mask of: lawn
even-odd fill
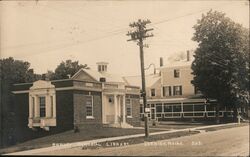
[[[115,128],[85,128],[80,130],[80,132],[76,133],[72,130],[57,134],[44,137],[31,140],[26,142],[20,143],[10,147],[2,149],[0,149],[0,154],[8,153],[13,152],[38,148],[47,147],[54,145],[52,144],[57,144],[61,143],[62,144],[74,142],[85,141],[90,140],[103,138],[120,136],[138,134],[144,133],[144,129],[128,128],[129,129]],[[153,132],[162,131],[162,130],[153,129],[151,132]]]

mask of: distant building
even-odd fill
[[[29,83],[15,84],[13,88],[14,97],[18,124],[17,135],[18,141],[28,140],[27,139],[45,135],[75,128],[88,127],[114,127],[129,128],[140,124],[139,110],[140,106],[139,100],[140,88],[135,86],[128,86],[122,77],[108,73],[107,68],[108,63],[100,62],[97,65],[98,71],[87,69],[80,69],[75,75],[68,79],[51,81],[40,80],[33,83]]]
[[[211,100],[207,101],[201,94],[193,85],[191,82],[193,78],[191,66],[193,58],[191,58],[189,50],[187,53],[187,59],[183,60],[171,62],[164,65],[162,57],[160,60],[160,66],[158,69],[159,73],[148,75],[146,77],[146,83],[147,105],[150,109],[149,116],[151,120],[159,120],[157,121],[166,120],[203,120],[214,119],[216,111],[215,110],[216,100]],[[129,85],[134,85],[141,86],[141,76],[130,76],[124,78]],[[225,108],[220,110],[220,117],[232,117],[232,112],[227,110]],[[141,99],[140,113],[142,118],[144,113],[144,109]]]

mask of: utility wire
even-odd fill
[[[75,45],[87,43],[91,41],[91,42],[105,38],[117,35],[125,32],[123,31],[129,29],[127,28],[123,27],[125,28],[114,30],[117,32],[113,33],[109,33],[103,36],[97,37],[96,38],[84,41],[81,41],[71,44],[71,46],[75,46]],[[199,13],[203,11],[207,10],[209,9],[202,9],[204,10],[200,10],[196,12],[188,13],[184,15],[172,18],[171,18],[164,20],[153,23],[150,25],[156,25],[167,22],[175,20],[181,18],[192,15]],[[68,44],[68,45],[60,47],[58,48],[61,49],[66,47],[70,47],[70,44]],[[222,5],[224,6],[227,4]],[[52,48],[50,51],[53,50]],[[33,54],[31,55],[34,55],[35,53]],[[36,53],[37,54],[38,54],[40,53]]]

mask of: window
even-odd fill
[[[173,91],[174,89],[173,93],[174,91],[174,95],[182,95],[182,86],[174,86]]]
[[[140,104],[140,113],[144,113],[144,108],[143,104]]]
[[[175,69],[174,72],[174,78],[179,78],[180,76],[180,70],[179,69]]]
[[[132,108],[131,99],[126,99],[126,113],[127,117],[132,117]]]
[[[99,72],[102,71],[101,66],[100,64],[98,67],[98,70]]]
[[[86,96],[85,107],[86,105],[86,117],[89,118],[93,118],[93,97],[91,96]]]
[[[156,104],[156,112],[162,112],[162,104]]]
[[[46,106],[45,97],[39,97],[40,111],[40,117],[46,117]]]
[[[181,105],[173,105],[173,112],[181,112]]]
[[[171,96],[172,95],[171,90],[171,86],[164,86],[163,89],[163,96]]]
[[[199,104],[201,105],[194,105],[194,111],[205,111],[205,105],[203,104]]]
[[[164,103],[164,112],[172,112],[172,105],[165,105]]]
[[[151,95],[152,97],[156,96],[156,92],[155,89],[151,89]]]
[[[191,105],[183,105],[183,111],[186,112],[193,112],[193,104],[189,104]]]

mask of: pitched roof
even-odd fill
[[[158,68],[158,69],[169,68],[176,67],[191,66],[192,64],[192,60],[188,61],[184,60],[179,60],[181,61],[171,61],[167,63],[167,64],[163,66]]]
[[[72,79],[75,78],[83,71],[89,75],[94,79],[97,81],[99,81],[101,77],[102,79],[103,77],[106,78],[106,82],[111,82],[124,83],[124,81],[122,77],[118,75],[114,74],[112,74],[105,72],[102,73],[94,70],[89,69],[85,69],[83,68],[81,69],[75,74],[71,77]]]
[[[127,84],[133,86],[140,86],[141,88],[141,76],[139,75],[137,76],[131,76],[123,77]],[[159,74],[149,74],[151,75],[146,75],[145,78],[146,83],[146,87],[150,87],[154,84],[161,78]]]

